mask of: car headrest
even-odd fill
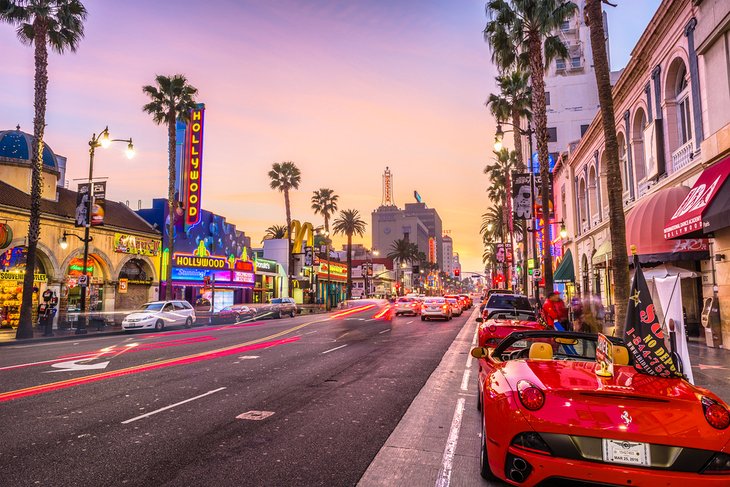
[[[621,365],[629,365],[629,353],[627,347],[620,345],[613,345],[613,360],[614,364]]]
[[[551,360],[553,357],[553,351],[551,345],[546,343],[538,342],[532,344],[529,351],[529,359]]]

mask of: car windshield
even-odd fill
[[[535,354],[538,347],[550,352],[552,360],[595,361],[597,342],[598,337],[596,334],[569,332],[547,331],[536,331],[532,332],[513,332],[498,344],[492,355],[504,361],[530,358],[531,351]],[[623,344],[620,339],[609,337],[610,341],[617,345]],[[533,349],[533,345],[538,343],[546,345],[541,345]],[[548,358],[541,355],[540,358]]]
[[[412,301],[412,299],[410,298],[399,298],[398,301],[400,303],[408,303]]]
[[[510,310],[506,310],[496,309],[498,310],[491,311],[486,319],[508,320],[531,321],[536,321],[536,316],[534,312],[530,311],[512,309]]]
[[[531,311],[533,309],[530,305],[529,300],[523,296],[494,294],[489,299],[486,307],[492,309],[504,309],[511,310],[509,309],[527,310]]]
[[[443,298],[426,298],[424,301],[425,304],[441,304],[445,303],[445,299]]]
[[[446,300],[450,303],[456,303],[459,301],[455,298],[446,298]]]
[[[275,298],[271,300],[272,305],[273,304],[278,304],[282,303],[282,299],[280,298]]]
[[[154,303],[149,303],[143,304],[140,308],[141,311],[159,311],[161,310],[164,303],[160,302],[152,302]]]

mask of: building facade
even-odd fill
[[[379,252],[381,256],[387,256],[392,250],[392,246],[395,241],[401,239],[406,239],[418,246],[419,251],[427,255],[429,250],[429,230],[417,215],[407,216],[404,211],[395,206],[381,206],[372,213],[372,249]]]
[[[445,274],[450,277],[454,277],[454,260],[453,239],[447,235],[442,236],[442,257],[444,265],[442,269]]]

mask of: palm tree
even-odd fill
[[[32,315],[33,281],[37,255],[37,246],[40,234],[40,205],[42,190],[42,177],[44,138],[48,80],[48,48],[60,54],[70,51],[75,52],[84,34],[84,21],[88,12],[79,0],[0,0],[0,22],[6,22],[16,27],[19,40],[23,43],[34,47],[34,135],[31,153],[31,200],[27,244],[27,256],[19,323],[15,338],[29,338],[33,336]]]
[[[562,22],[575,13],[577,7],[575,3],[565,0],[488,0],[487,7],[490,19],[483,34],[491,47],[493,60],[502,70],[512,67],[529,68],[532,91],[532,111],[534,120],[541,179],[542,207],[546,213],[549,207],[549,198],[550,172],[548,160],[548,140],[544,74],[545,66],[558,57],[567,57],[567,49],[556,33]],[[552,292],[553,287],[550,225],[545,225],[543,236],[543,258],[545,286],[546,293]],[[545,215],[546,222],[549,215]]]
[[[333,229],[335,233],[342,234],[347,236],[347,299],[351,299],[352,295],[352,237],[356,234],[363,238],[367,224],[360,217],[358,210],[348,209],[340,212],[340,216],[333,223]]]
[[[522,147],[522,138],[519,132],[520,123],[523,118],[531,118],[531,89],[529,85],[529,72],[513,68],[511,71],[496,77],[497,84],[500,94],[490,94],[486,103],[497,122],[510,120],[513,127],[513,139],[517,162],[516,169],[522,173],[525,169]]]
[[[322,188],[321,189],[314,191],[311,200],[312,205],[311,207],[315,214],[323,215],[325,231],[329,234],[329,222],[330,218],[338,209],[337,203],[339,196],[335,194],[332,189]]]
[[[189,121],[191,111],[196,105],[194,98],[198,91],[195,87],[191,86],[184,75],[178,74],[171,76],[157,75],[155,79],[156,86],[147,85],[142,88],[143,93],[149,96],[151,101],[143,106],[143,111],[151,115],[155,124],[159,125],[166,124],[168,133],[168,240],[168,258],[165,295],[167,300],[172,299],[173,288],[172,273],[172,262],[174,251],[174,238],[175,218],[178,207],[177,199],[175,195],[176,169],[176,121]]]
[[[614,324],[617,336],[623,336],[627,306],[629,297],[629,267],[626,238],[625,217],[623,205],[622,189],[613,101],[610,80],[601,9],[601,0],[587,0],[585,8],[586,23],[589,25],[594,64],[605,142],[605,151],[607,158],[606,173],[610,220],[609,224],[612,249],[615,302]]]
[[[287,161],[279,163],[273,163],[268,175],[270,179],[270,185],[271,189],[278,190],[284,194],[286,220],[288,235],[288,263],[289,289],[292,290],[291,281],[291,277],[293,273],[293,259],[291,242],[292,238],[291,233],[291,215],[290,192],[292,190],[298,189],[301,182],[301,172],[294,162]]]
[[[287,228],[283,225],[272,225],[266,229],[262,241],[272,239],[283,239],[287,237],[288,233]]]
[[[387,256],[387,257],[395,262],[396,280],[398,282],[397,274],[399,265],[406,263],[411,263],[417,260],[420,252],[417,244],[411,242],[407,239],[396,239],[391,245],[390,251]]]

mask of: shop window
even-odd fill
[[[27,262],[27,248],[20,246],[5,250],[0,253],[0,328],[18,328],[21,302],[23,297],[22,288]],[[33,322],[37,320],[37,313],[38,297],[44,289],[46,280],[46,269],[41,261],[36,260],[34,286],[37,291],[33,295]]]
[[[588,124],[582,124],[580,127],[580,132],[582,138],[589,128],[590,125]]]
[[[557,128],[555,127],[549,127],[547,128],[548,136],[548,142],[557,142],[558,135],[557,134]]]

